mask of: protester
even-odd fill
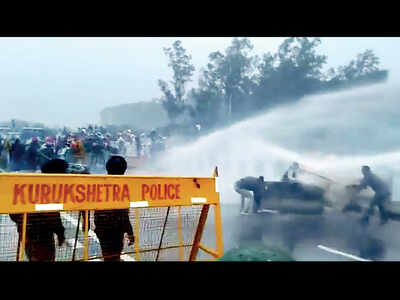
[[[27,214],[26,237],[25,248],[29,261],[44,261],[48,262],[55,261],[55,251],[54,234],[57,234],[58,244],[60,247],[65,241],[64,229],[59,212],[47,212],[45,213],[31,213]],[[62,174],[67,172],[68,165],[64,160],[58,159],[53,159],[44,164],[41,169],[42,173],[47,173],[54,174],[58,173]],[[10,218],[17,224],[17,230],[21,241],[22,233],[22,214],[10,214]]]
[[[363,166],[362,168],[363,178],[359,185],[355,187],[359,191],[365,189],[369,186],[373,189],[375,193],[374,197],[371,202],[368,209],[362,218],[362,222],[366,224],[369,222],[369,218],[373,213],[375,206],[379,208],[381,224],[385,224],[388,220],[386,205],[390,200],[391,194],[389,186],[380,178],[375,174],[371,170],[369,166]]]
[[[135,238],[134,238],[132,226],[129,220],[129,209],[123,209],[121,210],[96,210],[94,214],[95,232],[100,242],[104,261],[120,261],[120,257],[124,241],[124,234],[127,234],[130,245],[134,243]],[[121,156],[112,156],[107,162],[106,167],[108,175],[123,175],[127,168],[126,160]]]
[[[15,142],[12,145],[10,151],[10,161],[11,171],[20,171],[23,167],[23,163],[24,163],[23,159],[25,152],[25,148],[23,144],[21,142],[19,138],[16,138]]]
[[[89,125],[88,128],[81,127],[75,132],[70,131],[65,127],[54,135],[45,135],[43,130],[41,135],[26,133],[23,135],[23,139],[19,138],[11,146],[6,139],[0,140],[0,168],[5,170],[14,171],[20,171],[25,170],[34,171],[48,161],[57,158],[64,159],[69,163],[74,163],[88,165],[89,168],[100,170],[105,167],[106,161],[113,155],[117,155],[128,156],[147,159],[154,158],[165,151],[165,138],[158,134],[156,130],[152,130],[148,133],[141,131],[131,129],[127,129],[118,131],[108,131],[103,127],[95,125]]]
[[[258,213],[260,209],[262,199],[265,188],[264,184],[264,180],[263,176],[255,177],[248,176],[250,177],[245,177],[236,182],[234,187],[236,192],[237,191],[240,195],[241,193],[242,199],[241,212],[243,212],[244,207],[244,203],[243,196],[244,198],[243,192],[239,192],[240,190],[251,191],[253,192],[253,198],[254,200],[252,213]]]
[[[35,137],[34,137],[28,147],[26,154],[26,158],[27,166],[31,171],[35,172],[39,165],[39,152],[40,146],[37,138]]]
[[[11,148],[11,146],[7,139],[5,138],[3,138],[1,142],[0,151],[0,169],[4,170],[4,171],[8,170],[9,160],[9,156]]]

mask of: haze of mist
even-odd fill
[[[361,178],[360,167],[368,163],[374,171],[386,178],[398,178],[400,155],[400,143],[397,137],[400,127],[398,104],[400,93],[397,83],[399,66],[395,56],[400,45],[400,39],[334,39],[324,38],[320,52],[329,55],[328,67],[346,63],[357,54],[371,47],[381,60],[381,67],[390,71],[389,82],[305,96],[297,101],[260,112],[254,116],[205,135],[192,142],[177,139],[158,160],[154,160],[151,171],[159,174],[195,176],[210,176],[215,166],[219,167],[221,204],[238,203],[238,196],[233,189],[233,183],[241,177],[263,175],[266,181],[280,180],[284,172],[293,161],[297,161],[306,168],[339,182],[348,183]],[[15,42],[14,47],[2,48],[8,54],[2,58],[4,67],[1,72],[4,86],[2,100],[7,104],[0,117],[4,119],[19,118],[51,125],[75,125],[98,122],[98,114],[104,107],[138,101],[148,101],[161,95],[156,80],[171,77],[167,60],[162,54],[162,47],[169,46],[172,39],[161,39],[157,42],[150,38],[114,40],[104,39],[93,41],[82,39],[57,39],[59,49],[54,52],[51,47],[51,40],[31,40],[22,47],[15,47],[20,41]],[[207,55],[212,51],[222,50],[226,45],[208,42],[204,37],[202,45],[192,39],[179,38],[193,57],[196,70],[205,66]],[[251,38],[260,52],[272,51],[279,39],[261,39]],[[150,46],[146,46],[148,41],[155,42]]]
[[[99,121],[99,114],[102,109],[110,106],[141,101],[149,101],[162,95],[157,84],[158,79],[172,77],[167,60],[161,48],[168,47],[177,39],[181,40],[184,46],[192,56],[195,69],[194,80],[188,85],[195,85],[201,68],[206,66],[209,52],[221,51],[228,46],[232,38],[205,37],[191,38],[184,37],[172,38],[57,38],[53,38],[0,38],[0,77],[2,81],[2,88],[0,92],[0,102],[4,104],[0,114],[0,121],[7,121],[13,118],[42,123],[51,126],[78,126]],[[400,42],[400,38],[322,38],[322,44],[318,50],[328,56],[327,67],[348,63],[358,53],[366,49],[372,49],[381,60],[381,66],[390,71],[392,81],[400,68],[396,57]],[[251,37],[251,41],[254,45],[254,53],[259,54],[276,50],[279,44],[285,38],[259,38]]]
[[[322,95],[307,96],[297,103],[275,109],[202,138],[195,143],[182,147],[172,148],[157,165],[159,171],[185,175],[194,174],[208,177],[216,165],[220,168],[222,201],[226,203],[236,203],[237,199],[232,187],[237,178],[264,175],[265,180],[279,180],[292,161],[297,161],[320,174],[339,180],[343,177],[352,181],[361,177],[360,167],[366,163],[379,172],[390,175],[399,171],[398,163],[400,159],[400,142],[397,137],[400,129],[398,102],[400,90],[397,86],[385,83]]]
[[[215,166],[219,166],[229,192],[234,181],[241,176],[252,175],[262,175],[271,180],[278,179],[291,161],[297,160],[317,170],[324,172],[331,168],[342,169],[351,168],[358,175],[360,163],[387,163],[387,155],[394,159],[399,146],[396,138],[399,126],[397,105],[399,90],[396,86],[399,67],[395,55],[400,38],[323,38],[319,51],[328,57],[327,67],[347,62],[356,54],[368,47],[374,50],[380,59],[381,66],[389,70],[390,75],[388,83],[338,92],[308,96],[295,103],[274,109],[204,137],[189,146],[173,147],[158,167],[159,171],[208,176]],[[15,118],[41,122],[45,124],[62,126],[85,124],[98,121],[99,111],[105,107],[133,101],[145,101],[161,95],[156,80],[170,77],[167,58],[162,54],[162,48],[170,45],[174,38],[19,38],[15,39],[0,39],[4,55],[0,55],[2,67],[0,73],[3,79],[2,100],[5,105],[0,116],[4,120]],[[233,39],[229,38],[179,38],[192,56],[197,71],[206,65],[207,55],[212,51],[221,50]],[[284,38],[252,38],[255,53],[273,52]]]

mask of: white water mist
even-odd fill
[[[372,170],[385,177],[396,177],[400,164],[400,112],[399,107],[400,89],[385,83],[372,86],[326,94],[308,96],[293,104],[277,108],[258,116],[238,123],[230,127],[205,136],[193,143],[182,146],[177,145],[169,149],[157,163],[157,172],[168,174],[186,176],[210,176],[215,166],[219,167],[221,203],[238,203],[238,196],[233,190],[233,183],[243,176],[263,176],[266,181],[280,180],[283,173],[293,161],[297,161],[305,168],[344,184],[361,178],[360,166],[367,164],[371,166]]]

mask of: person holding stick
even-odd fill
[[[391,192],[389,187],[382,179],[372,172],[369,166],[362,166],[361,170],[363,175],[364,176],[359,185],[355,185],[354,188],[358,192],[369,187],[375,192],[375,194],[369,205],[369,208],[363,216],[361,220],[363,224],[369,224],[369,217],[373,214],[375,206],[379,207],[380,219],[380,224],[383,225],[387,223],[389,219],[387,209],[387,203],[390,202],[391,196]]]

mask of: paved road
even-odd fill
[[[378,217],[372,218],[369,226],[365,229],[359,222],[360,215],[353,213],[344,214],[328,210],[324,216],[302,216],[271,214],[241,216],[239,212],[239,205],[223,205],[221,209],[222,213],[224,242],[224,251],[247,242],[257,240],[270,245],[277,246],[290,251],[295,259],[301,261],[354,261],[356,257],[363,259],[391,261],[400,261],[400,241],[398,237],[400,230],[400,222],[390,220],[385,226],[380,226]]]
[[[224,245],[225,251],[251,240],[260,240],[266,244],[277,246],[287,250],[291,250],[294,258],[300,261],[351,261],[363,259],[391,261],[400,261],[400,240],[397,236],[400,228],[400,222],[392,221],[380,227],[378,218],[373,218],[369,227],[365,231],[359,223],[359,215],[353,214],[346,215],[335,212],[329,212],[324,216],[298,216],[267,214],[260,216],[239,216],[239,205],[223,205],[221,210],[222,214]],[[8,215],[0,215],[0,239],[2,243],[0,250],[0,261],[15,261],[17,244],[18,237],[15,224],[9,219]],[[66,229],[67,243],[61,247],[57,247],[56,260],[71,260],[78,218],[77,213],[61,212],[62,220]],[[202,241],[205,245],[216,248],[215,235],[213,228],[213,216],[211,212],[210,214]],[[90,248],[89,256],[101,256],[101,250],[96,236],[92,230],[89,234]],[[77,246],[76,259],[83,258],[83,235],[80,229]],[[123,260],[134,260],[134,255],[123,256]],[[199,258],[210,258],[206,255],[201,254]]]

